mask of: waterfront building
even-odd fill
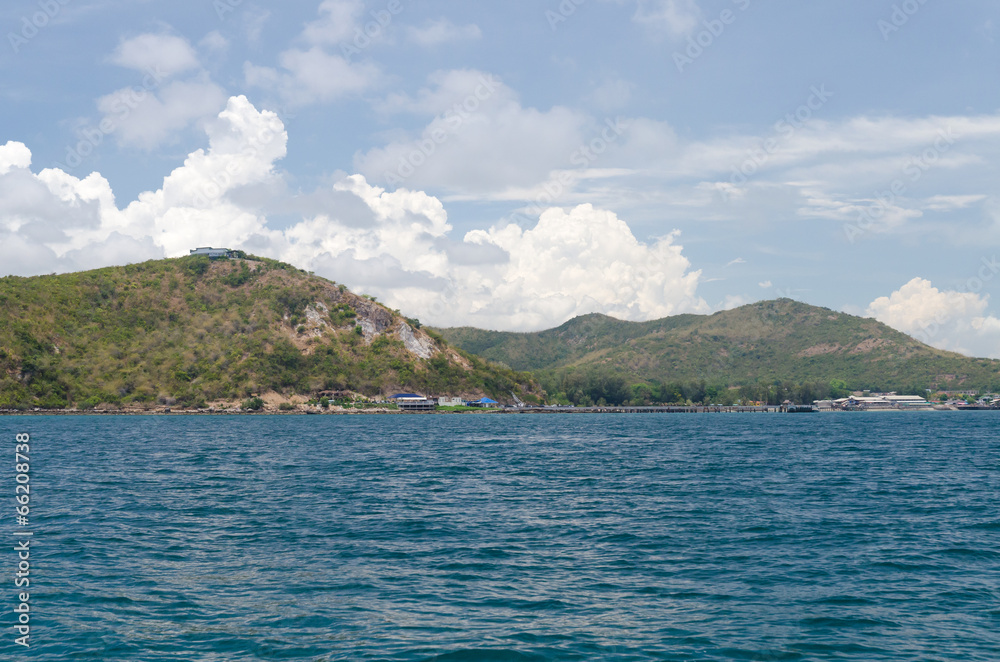
[[[433,411],[437,406],[435,401],[427,398],[418,394],[406,393],[402,393],[391,396],[390,400],[394,402],[400,411]]]

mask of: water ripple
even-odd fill
[[[390,660],[394,661],[693,660],[972,660],[1000,660],[1000,521],[996,519],[1000,475],[997,413],[985,412],[931,415],[709,416],[274,417],[38,417],[0,420],[0,434],[32,432],[34,657],[55,660]]]

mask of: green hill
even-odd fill
[[[1000,389],[1000,361],[972,358],[932,348],[878,322],[784,299],[753,304],[708,316],[683,315],[642,323],[627,322],[596,314],[576,318],[554,329],[536,333],[504,333],[465,328],[441,329],[441,334],[454,345],[517,370],[533,371],[551,396],[567,401],[650,402],[793,398],[803,401],[865,389],[925,394],[925,389]]]
[[[508,402],[511,389],[530,402],[539,391],[529,375],[520,374],[450,347],[440,336],[367,297],[283,263],[252,257],[213,261],[201,256],[157,261],[72,274],[0,279],[0,409],[86,407],[101,405],[145,407],[164,405],[195,407],[215,403],[235,403],[251,396],[301,401],[325,391],[339,393],[338,397],[375,396],[410,390],[437,395],[488,396]]]

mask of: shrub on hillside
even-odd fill
[[[255,397],[248,400],[243,403],[243,409],[254,411],[260,411],[264,406],[264,402],[260,397]]]

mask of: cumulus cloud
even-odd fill
[[[156,91],[134,88],[124,88],[98,99],[97,108],[104,116],[97,130],[106,134],[113,133],[120,144],[131,145],[147,151],[167,142],[179,132],[195,122],[215,115],[226,100],[226,94],[218,85],[203,77],[199,80],[167,82]]]
[[[208,125],[209,148],[191,153],[183,165],[166,177],[160,190],[143,193],[123,210],[118,209],[109,182],[96,172],[82,180],[59,169],[46,169],[35,175],[28,169],[31,154],[23,144],[9,143],[0,150],[0,166],[13,161],[15,166],[0,172],[0,243],[17,248],[17,253],[2,264],[7,273],[32,274],[47,271],[66,271],[187,253],[188,248],[213,242],[236,244],[264,228],[264,219],[229,199],[243,187],[266,184],[273,176],[273,163],[284,156],[287,137],[279,119],[272,113],[258,111],[243,97],[233,97],[214,123]]]
[[[701,272],[693,271],[673,233],[649,245],[635,239],[627,225],[612,213],[584,205],[570,211],[549,209],[531,230],[512,224],[467,233],[461,241],[453,239],[443,203],[425,193],[402,189],[391,192],[369,184],[362,175],[351,175],[333,186],[337,193],[363,201],[371,213],[360,223],[356,214],[327,213],[297,224],[261,243],[286,259],[364,292],[374,294],[389,305],[418,314],[426,321],[441,325],[474,325],[498,329],[539,329],[555,326],[576,315],[598,311],[625,319],[645,320],[681,312],[706,312],[709,306],[696,294]]]
[[[79,132],[82,140],[67,156],[67,164],[80,160],[112,134],[119,144],[149,150],[175,139],[180,131],[216,115],[225,103],[227,95],[202,68],[194,48],[183,38],[162,34],[143,34],[123,42],[109,60],[115,64],[141,72],[143,76],[133,85],[119,89],[98,99],[97,107],[102,117],[96,126],[84,126]],[[206,48],[224,48],[225,40],[216,32],[206,37]],[[176,79],[179,74],[190,74],[184,79]]]
[[[301,221],[280,229],[268,221],[266,206],[282,206],[266,195],[288,195],[276,165],[286,154],[287,134],[275,113],[257,110],[245,97],[232,97],[214,122],[207,124],[208,148],[195,151],[161,185],[119,210],[109,183],[96,172],[82,180],[57,168],[31,173],[28,147],[12,142],[0,147],[0,270],[23,275],[80,269],[184,254],[199,244],[229,246],[282,259],[379,297],[386,303],[438,325],[471,324],[501,329],[535,329],[557,325],[572,316],[596,311],[635,320],[709,308],[696,294],[701,272],[692,269],[674,232],[651,243],[638,242],[626,223],[611,212],[584,205],[568,210],[549,208],[530,229],[508,223],[454,237],[443,202],[424,192],[402,188],[391,192],[371,184],[361,175],[342,176],[315,200],[324,211],[307,214]]]
[[[167,77],[199,67],[199,62],[196,53],[188,41],[180,37],[164,34],[154,34],[150,33],[137,36],[123,41],[111,57],[110,61],[120,66],[142,72],[153,72],[162,77]]]
[[[474,231],[466,234],[466,242],[495,245],[510,254],[509,262],[494,274],[484,273],[471,294],[473,319],[493,328],[546,328],[576,315],[598,312],[629,320],[647,320],[684,312],[706,312],[709,306],[695,294],[702,272],[691,270],[691,265],[676,242],[676,233],[661,238],[651,245],[637,240],[626,223],[609,211],[596,209],[590,205],[581,205],[569,211],[556,208],[544,212],[535,227],[526,231],[514,224],[485,231]]]
[[[1000,319],[986,313],[990,297],[972,291],[938,290],[928,279],[914,278],[887,297],[879,297],[868,306],[867,315],[934,347],[970,355],[1000,358]],[[984,261],[984,271],[990,278],[1000,271],[1000,265],[994,261]],[[982,287],[982,279],[973,279]]]
[[[30,152],[24,144],[10,142],[0,148],[0,275],[29,275],[89,268],[109,264],[94,257],[102,252],[108,258],[113,250],[116,257],[130,262],[164,255],[146,238],[140,239],[118,235],[117,229],[123,225],[121,212],[115,207],[113,194],[107,180],[95,173],[82,180],[57,169],[45,169],[35,175],[30,169]],[[95,248],[94,253],[80,252],[85,247]]]
[[[282,123],[272,111],[258,111],[244,96],[230,98],[226,108],[208,128],[209,149],[192,152],[182,165],[165,178],[161,190],[142,194],[124,210],[130,227],[153,237],[169,256],[184,255],[192,245],[238,244],[264,228],[265,220],[252,209],[248,209],[232,201],[232,194],[244,187],[264,186],[275,176],[274,163],[286,155],[287,136]]]
[[[361,0],[324,0],[318,8],[319,17],[306,25],[298,39],[307,46],[288,49],[279,54],[279,67],[261,66],[248,62],[244,66],[244,76],[248,86],[261,88],[278,95],[283,105],[298,106],[335,101],[344,97],[360,93],[378,84],[382,77],[381,68],[370,62],[352,62],[350,58],[362,51],[384,35],[389,22],[376,20],[362,26],[365,3]],[[392,14],[387,10],[382,10],[391,22]],[[337,45],[340,52],[330,52]]]
[[[247,63],[243,69],[248,86],[276,91],[284,103],[295,106],[334,101],[349,95],[359,93],[371,87],[380,77],[379,67],[370,63],[353,64],[340,55],[332,54],[317,46],[307,50],[295,49],[285,51],[279,55],[280,68],[260,67]]]
[[[587,145],[589,128],[599,135],[602,129],[583,113],[559,105],[546,111],[523,107],[515,92],[490,74],[473,70],[440,71],[430,76],[430,84],[414,96],[398,94],[388,97],[378,108],[385,113],[418,113],[433,117],[420,134],[356,155],[354,167],[370,180],[410,188],[439,188],[457,194],[489,197],[502,195],[511,188],[533,188],[547,181],[554,169],[571,167],[574,154]]]
[[[972,213],[989,202],[996,173],[990,166],[1000,148],[1000,115],[933,117],[854,117],[833,122],[823,118],[823,106],[837,91],[821,86],[803,90],[802,104],[775,118],[775,123],[757,135],[728,131],[706,140],[680,137],[667,122],[613,114],[616,100],[627,98],[627,83],[611,81],[591,99],[595,108],[610,113],[606,118],[568,107],[534,108],[523,104],[513,89],[480,70],[434,72],[424,87],[412,94],[390,94],[374,106],[382,114],[410,114],[428,118],[420,130],[397,134],[383,144],[355,155],[354,169],[380,185],[431,190],[454,199],[517,201],[568,206],[588,202],[639,217],[655,207],[659,216],[690,221],[732,221],[768,223],[781,214],[840,226],[848,242],[890,233],[935,232],[954,210]],[[956,242],[966,235],[958,228],[947,237]],[[606,134],[609,123],[621,130]]]
[[[9,141],[4,145],[0,147],[0,175],[4,175],[14,168],[25,169],[31,165],[31,151],[22,143]]]

